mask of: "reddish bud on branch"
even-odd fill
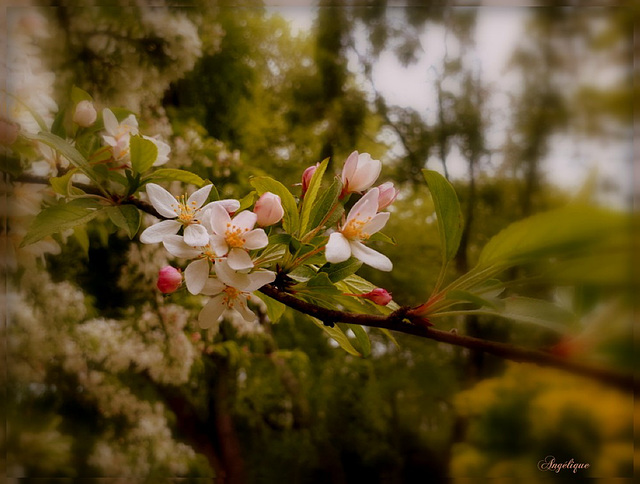
[[[182,283],[183,276],[180,270],[175,268],[171,266],[164,266],[159,272],[157,284],[157,288],[164,294],[169,294],[175,292],[179,288]]]

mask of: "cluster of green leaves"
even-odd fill
[[[580,202],[576,202],[517,221],[509,225],[489,240],[480,251],[476,265],[441,289],[447,266],[458,250],[463,228],[461,211],[454,189],[446,180],[435,172],[424,169],[423,173],[430,190],[438,219],[442,257],[442,269],[434,290],[424,307],[424,314],[430,318],[458,314],[478,314],[501,317],[520,322],[535,324],[561,334],[578,327],[580,315],[573,308],[543,299],[522,296],[513,292],[516,284],[526,282],[513,279],[508,272],[514,268],[535,267],[535,275],[528,278],[537,282],[571,285],[586,285],[614,288],[619,297],[633,288],[629,267],[633,260],[633,238],[637,229],[635,220],[627,214]]]

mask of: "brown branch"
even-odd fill
[[[551,367],[593,379],[605,384],[624,390],[638,389],[638,384],[632,374],[586,363],[566,359],[543,351],[525,348],[506,343],[490,341],[432,328],[410,321],[409,308],[403,307],[386,316],[353,313],[328,309],[301,300],[288,293],[279,290],[271,285],[265,285],[260,291],[285,305],[329,324],[339,322],[386,329],[421,337],[453,345],[484,352],[512,361],[524,363],[531,363],[542,366]]]

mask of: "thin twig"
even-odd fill
[[[520,347],[515,345],[476,338],[433,328],[423,324],[419,324],[419,320],[411,321],[410,308],[403,307],[386,316],[354,313],[327,309],[299,299],[270,285],[265,285],[259,291],[290,307],[327,323],[341,322],[371,327],[382,328],[425,338],[440,342],[488,353],[508,360],[555,368],[593,379],[605,384],[624,390],[632,390],[638,388],[638,384],[634,379],[634,375],[608,368],[571,360],[542,351]]]

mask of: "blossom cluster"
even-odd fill
[[[169,191],[154,183],[147,183],[146,190],[149,200],[158,213],[166,219],[147,227],[140,236],[141,243],[161,243],[173,257],[189,260],[184,272],[169,265],[160,271],[157,286],[163,293],[172,293],[184,284],[191,294],[211,296],[197,318],[202,329],[215,325],[225,310],[234,309],[249,323],[257,318],[248,306],[251,293],[276,280],[277,274],[270,265],[270,259],[261,256],[261,250],[269,246],[269,237],[264,229],[280,223],[285,215],[281,196],[265,190],[255,203],[252,210],[242,209],[240,201],[229,199],[207,202],[214,185],[209,184],[188,195],[174,197]],[[329,212],[347,201],[348,195],[365,193],[335,227],[320,227],[328,236],[316,252],[323,252],[326,262],[336,264],[347,261],[351,256],[376,269],[390,272],[392,264],[389,258],[364,244],[370,237],[384,227],[391,213],[380,211],[392,204],[399,191],[389,182],[372,188],[381,171],[381,162],[372,158],[369,154],[355,151],[346,160],[340,179],[342,188],[339,198]],[[383,305],[390,303],[391,297],[384,289],[379,288],[370,293],[357,295]],[[301,201],[305,196],[319,164],[306,168],[303,174]]]

